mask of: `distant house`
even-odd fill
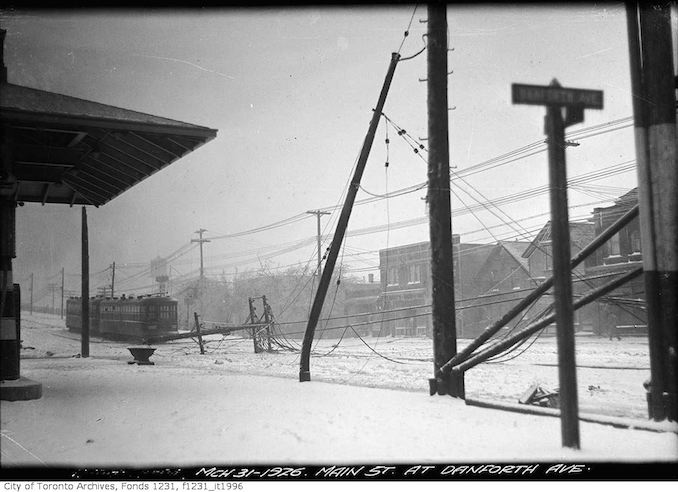
[[[594,332],[605,335],[613,324],[621,328],[621,332],[645,333],[647,328],[647,316],[645,308],[645,290],[643,277],[638,277],[609,294],[596,303],[597,317]],[[642,249],[639,219],[635,218],[596,251],[586,269],[587,276],[593,285],[600,285],[610,280],[611,275],[625,273],[642,264]],[[638,190],[634,188],[617,199],[612,206],[595,208],[593,212],[595,235],[599,234],[625,213],[638,203]]]
[[[543,227],[523,253],[523,257],[527,258],[531,277],[540,283],[553,275],[553,264],[551,235],[552,231],[550,220]],[[592,241],[595,236],[594,224],[590,222],[570,222],[569,227],[571,258],[577,254]],[[577,266],[572,273],[572,287],[574,299],[591,288],[591,282],[585,280],[587,265],[593,265],[594,259],[588,258],[585,262]],[[597,311],[590,306],[586,306],[574,312],[575,331],[592,331],[596,321]],[[540,298],[533,308],[533,312],[539,312],[548,307],[553,302],[552,291]],[[552,325],[547,331],[553,333],[556,329]]]
[[[528,260],[530,274],[534,279],[543,280],[553,275],[553,269],[551,235],[551,222],[548,221],[533,240],[523,254]],[[570,222],[570,242],[571,256],[575,255],[591,242],[595,235],[594,224],[590,222]],[[575,269],[583,274],[586,265],[582,264]],[[585,264],[593,264],[593,259],[587,259]]]
[[[361,283],[357,282],[345,283],[344,291],[345,295],[344,308],[344,314],[348,317],[345,324],[352,326],[354,330],[362,336],[375,334],[379,334],[381,314],[378,313],[381,290],[381,284],[374,281],[374,276],[370,273],[368,282]],[[346,333],[346,336],[356,336],[351,329],[351,333]]]
[[[465,326],[468,335],[474,337],[502,316],[520,300],[526,294],[525,290],[534,287],[538,283],[530,276],[528,260],[522,256],[530,243],[525,241],[500,241],[492,247],[476,274],[475,282],[477,287],[472,300],[467,303],[464,310],[465,316],[472,318],[474,322],[467,322]]]

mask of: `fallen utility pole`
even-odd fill
[[[391,61],[387,73],[377,104],[374,110],[353,177],[347,191],[347,195],[342,210],[321,277],[311,310],[302,345],[299,378],[300,382],[310,381],[310,354],[316,326],[319,320],[329,285],[344,237],[355,199],[371,148],[382,113],[384,105],[397,64],[400,58],[399,53],[392,53]]]
[[[443,3],[430,3],[428,7],[427,82],[428,135],[429,143],[428,174],[428,186],[429,228],[431,251],[432,327],[434,360],[434,378],[429,380],[431,394],[447,395],[464,398],[464,378],[462,373],[443,372],[441,368],[457,351],[454,288],[452,225],[451,218],[448,115],[447,24],[447,5]]]
[[[143,343],[150,344],[188,338],[195,338],[199,335],[203,337],[208,335],[219,334],[227,335],[233,332],[246,330],[250,330],[253,328],[262,328],[266,327],[266,324],[245,324],[247,325],[227,326],[219,326],[212,328],[200,328],[199,333],[197,330],[193,331],[172,333],[159,335],[150,336],[143,339]]]
[[[464,372],[481,363],[493,356],[503,352],[517,343],[553,323],[556,319],[556,314],[551,314],[543,318],[532,323],[513,335],[496,343],[463,362],[452,368],[452,372]],[[643,269],[639,267],[599,287],[588,292],[576,301],[573,305],[573,310],[576,310],[615,290],[620,286],[637,277],[643,273]]]
[[[487,341],[533,302],[549,290],[553,285],[553,277],[549,277],[525,297],[497,321],[483,331],[476,339],[472,340],[470,344],[449,360],[441,369],[446,370],[470,358],[475,350]],[[639,209],[637,204],[616,221],[603,231],[586,246],[576,255],[572,258],[570,264],[572,270],[581,263],[603,244],[639,215]]]
[[[648,408],[649,417],[657,421],[667,419],[678,421],[678,340],[676,328],[678,324],[678,212],[678,168],[676,142],[676,88],[672,51],[671,12],[670,2],[655,5],[629,2],[626,6],[632,89],[638,178],[638,192],[641,211],[640,222],[647,310],[651,381]]]

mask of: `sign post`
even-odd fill
[[[548,144],[550,195],[554,289],[558,352],[562,443],[564,447],[579,449],[580,445],[576,375],[575,348],[570,257],[570,246],[565,149],[566,144],[564,131],[565,127],[583,121],[583,108],[603,109],[603,91],[564,88],[554,79],[549,86],[539,86],[519,84],[512,84],[512,103],[517,104],[546,105],[545,132]],[[564,119],[561,111],[564,106],[566,113]]]

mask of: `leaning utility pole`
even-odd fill
[[[670,3],[647,4],[630,2],[626,6],[635,130],[642,250],[647,309],[651,383],[649,388],[648,409],[649,417],[657,421],[667,419],[678,421],[678,361],[677,354],[678,298],[678,169],[676,141],[676,79],[674,75]]]
[[[443,3],[430,3],[428,9],[427,63],[428,68],[427,89],[429,155],[428,162],[428,197],[431,256],[432,312],[434,364],[434,379],[430,380],[431,394],[448,395],[464,398],[464,373],[455,374],[439,369],[457,353],[456,334],[453,262],[453,242],[451,224],[450,181],[449,155],[447,77],[447,5]]]
[[[376,106],[374,110],[358,161],[347,194],[332,242],[311,310],[303,341],[299,376],[300,382],[310,381],[310,353],[315,330],[321,313],[325,298],[345,233],[360,183],[382,113],[387,94],[400,56],[397,52],[392,54],[390,65]]]
[[[322,257],[321,246],[321,226],[320,219],[321,215],[330,215],[330,212],[326,212],[319,210],[313,210],[305,212],[309,214],[313,214],[317,216],[317,270],[316,275],[319,276],[321,275],[321,261]]]

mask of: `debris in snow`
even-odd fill
[[[46,355],[49,357],[53,356],[54,354],[54,353],[50,351],[46,351]]]
[[[214,363],[218,365],[220,365],[224,364],[224,362],[217,359]]]
[[[94,442],[94,440],[92,439],[87,439],[86,444],[89,444]]]
[[[558,389],[550,390],[542,388],[539,383],[533,383],[518,401],[520,404],[531,405],[535,405],[553,408],[559,408],[559,393]]]

